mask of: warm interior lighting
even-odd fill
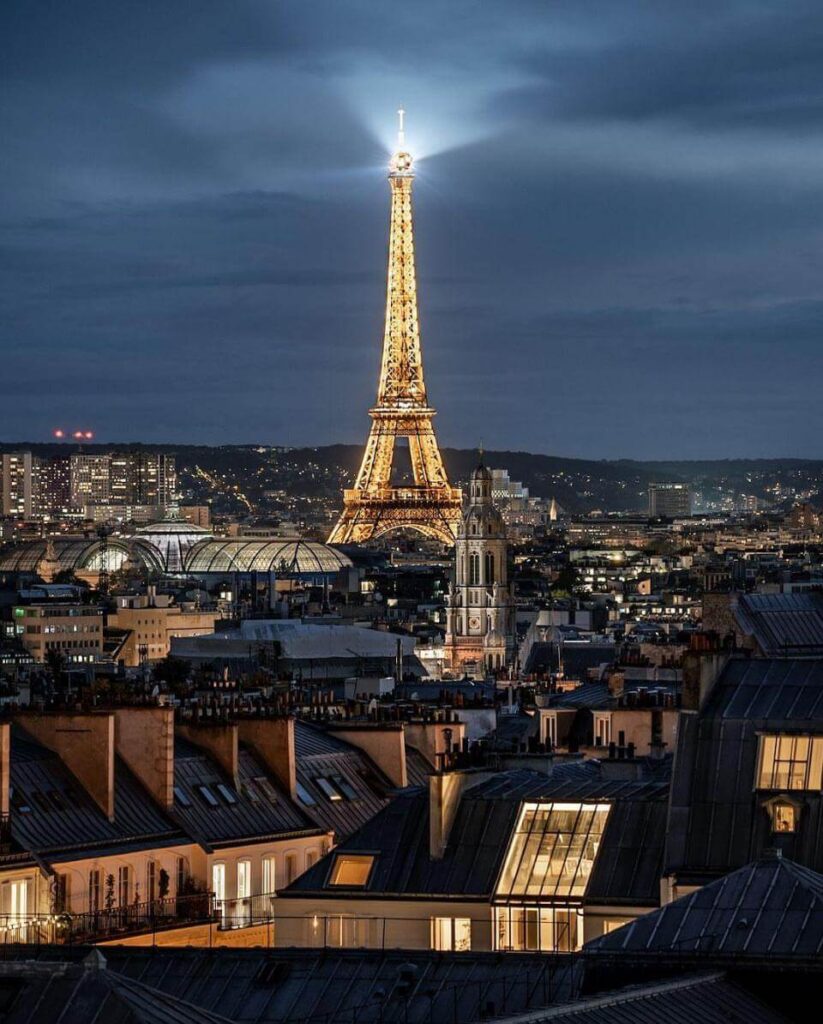
[[[339,854],[335,860],[329,884],[335,886],[352,886],[361,887],[366,885],[375,859],[372,855]]]

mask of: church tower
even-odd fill
[[[472,670],[475,675],[503,668],[511,662],[515,647],[515,617],[508,577],[508,540],[502,516],[491,500],[492,476],[481,462],[471,476],[468,506],[462,518],[455,545],[455,570],[447,601],[447,622],[445,644],[446,663],[456,673]]]

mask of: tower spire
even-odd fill
[[[397,110],[398,118],[398,150],[401,151],[405,149],[405,138],[404,123],[405,111],[402,107]]]
[[[354,487],[344,491],[344,510],[330,536],[329,543],[358,543],[393,529],[410,527],[451,545],[460,521],[462,495],[459,489],[450,487],[431,421],[436,411],[429,406],[423,372],[418,320],[412,205],[412,157],[404,148],[404,109],[399,110],[398,150],[392,157],[388,174],[391,194],[391,209],[385,323],[380,377],[376,405],[369,412],[373,423]],[[407,437],[414,482],[413,486],[392,487],[392,468],[396,440]]]

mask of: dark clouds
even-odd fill
[[[248,0],[180,3],[19,1],[0,8],[2,267],[0,437],[42,439],[54,425],[92,424],[103,438],[299,444],[362,440],[378,372],[388,200],[384,172],[395,107],[407,106],[410,143],[422,155],[416,187],[425,367],[443,441],[603,457],[819,456],[823,413],[823,173],[823,10],[813,3],[597,2],[418,3],[399,7],[364,0],[295,4]]]

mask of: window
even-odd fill
[[[799,735],[762,735],[760,739],[759,762],[757,788],[780,790],[820,790],[823,786],[823,738]]]
[[[339,854],[335,859],[329,884],[333,886],[352,886],[361,887],[367,884],[375,858],[371,855]]]
[[[96,913],[100,911],[101,907],[101,873],[100,869],[92,869],[89,873],[88,896],[88,908],[90,913]]]
[[[131,898],[131,870],[129,866],[121,866],[118,871],[118,903],[121,908],[125,908],[130,904]]]
[[[240,860],[237,864],[237,899],[248,899],[251,895],[251,862],[248,860]]]
[[[355,789],[347,779],[340,775],[333,775],[329,778],[346,799],[350,800],[354,800],[358,799],[358,795]]]
[[[9,901],[8,905],[12,926],[23,922],[27,920],[29,916],[29,884],[28,880],[19,880],[9,883]]]
[[[561,952],[570,952],[579,948],[582,943],[582,912],[575,908],[567,908],[527,906],[495,907],[495,949],[502,950]]]
[[[146,867],[146,901],[153,902],[157,897],[157,862],[153,860],[148,860]]]
[[[286,885],[290,884],[296,878],[297,872],[297,858],[295,853],[287,853],[284,858],[286,879]]]
[[[770,804],[769,808],[772,824],[772,832],[778,834],[791,834],[797,831],[798,808],[791,801],[775,800]]]
[[[318,854],[316,850],[307,850],[305,857],[306,869],[308,870],[310,868],[316,863],[318,858]]]
[[[191,802],[186,793],[179,787],[175,786],[173,789],[175,801],[185,808],[192,807]]]
[[[264,894],[270,894],[276,892],[276,861],[274,855],[267,855],[262,858],[262,890]]]
[[[528,803],[523,806],[508,852],[497,891],[498,895],[538,896],[543,897],[584,895],[611,807],[607,804],[548,803]]]
[[[237,804],[237,795],[228,787],[221,783],[216,786],[217,790],[228,804],[233,805]]]
[[[471,947],[471,920],[467,918],[436,917],[432,919],[431,949],[442,951],[469,951]]]
[[[341,801],[343,798],[342,794],[333,786],[330,780],[323,777],[319,777],[314,780],[316,784],[330,801],[335,802]]]
[[[594,742],[596,746],[608,746],[611,742],[611,716],[608,714],[596,714],[594,716]]]
[[[544,743],[549,744],[553,749],[557,744],[557,719],[555,714],[543,715],[544,729],[545,727]]]
[[[187,865],[185,857],[179,856],[176,861],[176,878],[175,882],[177,895],[181,895],[185,892],[187,879]]]
[[[494,583],[495,573],[495,562],[493,553],[487,552],[485,555],[485,582],[488,586]]]
[[[219,802],[211,791],[207,785],[199,785],[198,789],[207,804],[211,807],[219,807]]]
[[[480,558],[479,553],[474,552],[469,555],[470,574],[469,585],[478,585],[480,581]]]
[[[212,889],[215,899],[219,901],[225,900],[226,884],[226,871],[224,863],[215,863],[212,867]]]
[[[316,802],[312,795],[308,791],[303,784],[298,781],[296,784],[296,792],[299,800],[306,806],[316,806]]]

